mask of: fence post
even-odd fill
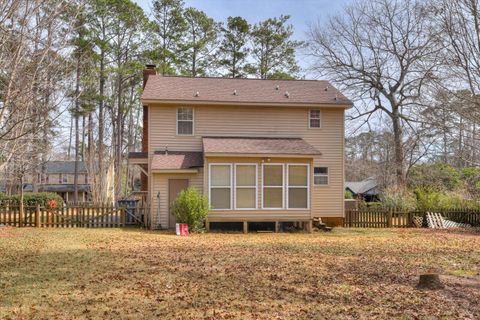
[[[40,205],[41,204],[37,203],[35,209],[35,227],[39,228],[41,226],[40,219]]]
[[[121,227],[125,227],[126,210],[126,209],[122,207],[120,209],[121,226]]]
[[[392,227],[392,208],[389,208],[387,211],[387,227],[390,228]]]

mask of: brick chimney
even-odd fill
[[[147,64],[145,69],[143,71],[143,88],[145,88],[147,82],[150,75],[156,75],[156,69],[155,71],[156,65],[152,64]]]
[[[142,148],[142,152],[148,152],[148,106],[143,106],[143,131]],[[143,72],[143,88],[145,88],[147,82],[150,75],[156,75],[155,65],[151,64],[147,64],[146,67]]]
[[[142,152],[148,153],[148,139],[149,141],[148,132],[148,106],[144,105],[143,108],[143,129],[142,136],[143,134],[142,141]],[[145,69],[143,71],[143,90],[147,83],[148,79],[150,75],[156,75],[156,69],[155,71],[156,66],[152,64],[147,64]],[[141,191],[148,191],[148,176],[142,173],[141,176]]]

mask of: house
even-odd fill
[[[356,182],[345,182],[345,190],[350,192],[356,198],[361,198],[367,202],[378,201],[380,196],[380,192],[378,183],[374,177],[370,177],[362,181]]]
[[[142,152],[129,153],[129,163],[140,166],[143,172],[142,185],[151,203],[151,222],[153,228],[172,228],[175,224],[175,218],[169,211],[170,204],[181,190],[191,185],[209,197],[211,209],[208,215],[207,225],[213,222],[242,222],[245,228],[251,222],[273,222],[277,227],[280,222],[302,222],[308,227],[314,217],[320,217],[328,223],[342,224],[344,212],[344,111],[353,104],[327,81],[301,80],[273,80],[181,77],[155,75],[154,66],[149,65],[144,72]]]

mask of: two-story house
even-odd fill
[[[344,219],[344,111],[353,104],[327,81],[299,80],[273,80],[177,77],[155,75],[154,66],[149,65],[144,72],[144,89],[142,100],[144,106],[143,141],[143,153],[131,153],[130,162],[142,166],[144,174],[143,185],[151,203],[151,221],[153,227],[170,228],[175,225],[175,218],[170,212],[170,204],[181,190],[192,185],[208,197],[211,207],[207,222],[243,222],[245,227],[250,222],[303,222],[309,225],[314,217],[321,217],[323,221],[338,224]]]

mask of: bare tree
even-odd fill
[[[374,0],[362,2],[357,2],[345,8],[343,13],[330,19],[327,24],[312,26],[309,34],[310,42],[310,53],[317,60],[314,69],[320,74],[329,78],[344,89],[353,97],[367,101],[363,106],[356,105],[350,119],[361,119],[367,122],[374,114],[381,113],[386,115],[390,122],[393,132],[394,162],[397,185],[405,185],[406,172],[405,135],[416,131],[417,116],[422,108],[420,100],[423,89],[435,75],[438,65],[436,57],[440,50],[436,35],[432,34],[425,4],[421,1],[409,0],[405,1],[395,0]]]
[[[445,77],[458,81],[445,81],[438,84],[450,93],[457,102],[451,110],[460,123],[459,139],[461,140],[460,147],[465,143],[469,152],[460,152],[459,157],[468,165],[480,166],[480,136],[478,131],[480,122],[480,5],[478,0],[459,0],[453,1],[441,0],[432,4],[437,7],[436,23],[441,27],[441,32],[445,36],[447,44],[444,51]]]

